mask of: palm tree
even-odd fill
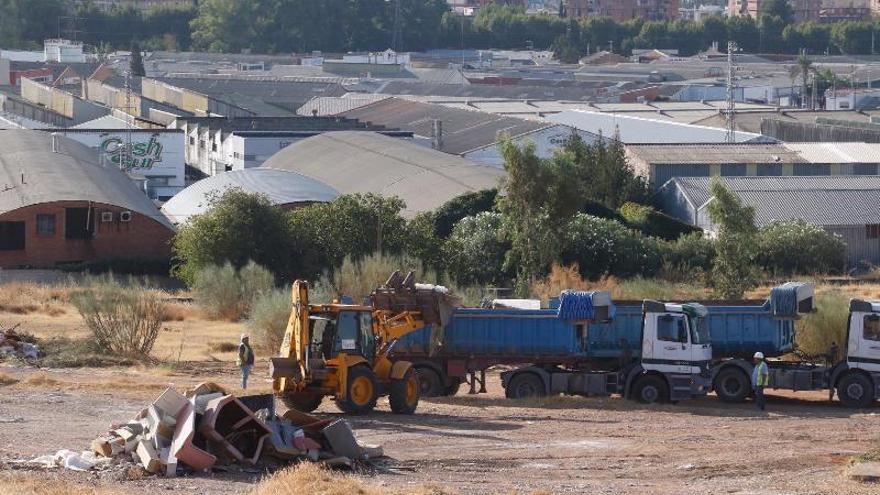
[[[805,48],[798,57],[795,66],[792,67],[791,75],[792,79],[796,78],[799,74],[802,79],[801,108],[805,106],[808,83],[808,78],[810,73],[815,71],[812,60],[807,57]]]

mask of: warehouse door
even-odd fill
[[[6,222],[0,222],[0,251],[25,250],[25,222],[21,221],[8,221]]]
[[[91,239],[93,236],[95,222],[94,217],[94,211],[90,208],[65,208],[65,235],[66,239]]]

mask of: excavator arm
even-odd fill
[[[273,379],[273,391],[278,394],[296,388],[296,383],[301,383],[308,370],[309,312],[308,283],[302,280],[298,280],[293,283],[292,290],[292,309],[279,353],[280,356],[270,359],[270,375]]]

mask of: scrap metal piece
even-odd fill
[[[202,420],[199,431],[209,439],[217,443],[230,455],[238,461],[253,465],[258,461],[265,441],[270,437],[271,431],[254,413],[233,395],[228,395],[209,402]]]

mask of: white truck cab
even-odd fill
[[[851,299],[845,354],[845,358],[835,366],[831,374],[831,382],[843,404],[850,407],[867,407],[880,395],[880,301]]]

